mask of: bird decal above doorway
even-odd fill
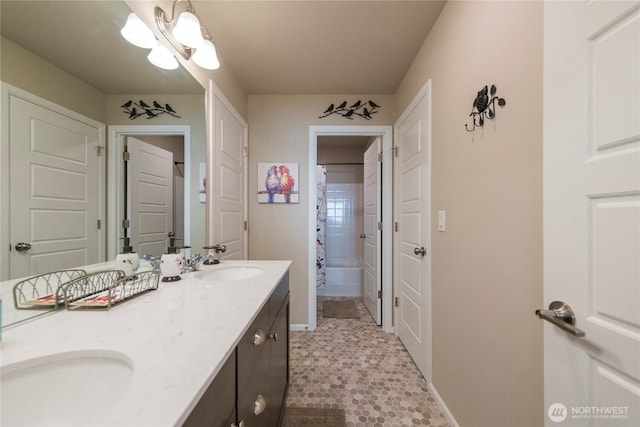
[[[161,114],[168,114],[179,119],[180,117],[169,104],[162,105],[158,102],[154,100],[152,103],[153,106],[148,105],[145,101],[141,100],[137,102],[130,100],[120,106],[125,114],[128,114],[130,120],[133,120],[141,116],[146,116],[147,119],[151,119]]]
[[[362,102],[362,100],[358,100],[349,107],[347,101],[344,101],[338,105],[332,103],[329,107],[328,106],[319,118],[324,118],[336,114],[340,115],[348,119],[353,120],[355,115],[368,120],[372,119],[372,115],[375,114],[380,107],[374,101],[370,100],[366,102]]]

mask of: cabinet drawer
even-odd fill
[[[221,427],[229,425],[224,422],[230,416],[235,417],[236,363],[236,355],[235,350],[229,357],[213,381],[194,408],[183,425],[188,427],[192,426],[197,427],[210,426]]]
[[[289,292],[289,272],[287,271],[274,291],[271,296],[268,303],[270,312],[269,317],[269,327],[271,327],[277,316],[280,310],[285,299]]]
[[[269,322],[269,303],[264,306],[239,343],[237,347],[238,361],[238,390],[242,389],[248,380],[251,379],[250,374],[257,360],[262,352],[268,347],[269,341],[268,336],[270,327]],[[261,343],[256,339],[256,335],[262,336],[265,340]]]
[[[268,351],[263,354],[256,363],[253,370],[249,374],[252,380],[247,382],[245,387],[239,389],[237,404],[237,416],[239,424],[242,421],[246,427],[270,427],[270,414],[276,403],[270,399],[269,390],[269,359],[267,356]],[[259,413],[255,414],[257,408]]]

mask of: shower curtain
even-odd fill
[[[325,251],[326,229],[326,217],[327,213],[326,198],[326,166],[322,165],[317,165],[316,178],[317,176],[316,201],[317,214],[316,239],[316,250],[317,254],[316,275],[316,284],[317,288],[324,288],[326,283],[326,262]]]

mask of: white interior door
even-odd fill
[[[580,426],[640,426],[640,71],[640,2],[578,1],[573,2],[545,2],[544,87],[544,309],[555,299],[569,304],[575,313],[577,327],[587,334],[579,339],[548,322],[544,323],[545,402],[547,425]]]
[[[221,244],[226,246],[226,252],[219,255],[221,259],[246,259],[245,206],[245,199],[246,185],[245,180],[246,144],[245,127],[218,97],[214,95],[214,140],[212,193],[213,203],[212,209],[213,217],[213,241],[208,244]]]
[[[380,242],[381,234],[378,224],[381,219],[381,163],[378,159],[378,155],[381,151],[381,138],[377,137],[364,154],[364,219],[363,223],[364,229],[364,244],[363,295],[364,303],[377,325],[381,325],[382,318],[381,313],[382,306],[381,291],[381,277],[380,270],[381,248]]]
[[[99,149],[103,135],[95,125],[86,123],[10,94],[9,98],[10,196],[10,277],[15,278],[90,264],[98,262],[101,252],[99,223],[102,164],[99,160]],[[30,244],[30,249],[22,251],[15,250],[18,243]]]
[[[430,258],[430,122],[430,100],[429,82],[424,89],[396,124],[395,140],[396,154],[394,165],[394,216],[397,226],[394,239],[394,281],[395,295],[398,299],[398,307],[396,313],[396,320],[398,335],[426,379],[431,379],[431,365]]]
[[[168,233],[174,231],[173,224],[173,153],[130,136],[126,140],[126,145],[131,159],[127,162],[128,178],[128,217],[130,221],[130,230],[131,245],[136,253],[160,256],[166,252]],[[177,242],[178,247],[183,243]]]

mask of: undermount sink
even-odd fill
[[[101,420],[119,401],[129,386],[133,377],[134,369],[132,362],[122,353],[110,351],[76,351],[45,356],[15,363],[2,367],[0,378],[2,390],[1,397],[1,411],[0,425],[82,425],[101,424]]]
[[[194,273],[194,278],[205,281],[233,281],[240,280],[257,276],[265,272],[265,270],[259,267],[251,266],[221,266],[214,269],[201,271]]]

